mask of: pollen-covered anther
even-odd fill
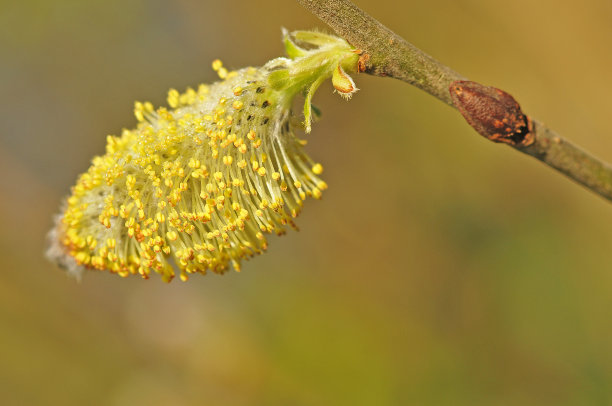
[[[212,68],[214,71],[218,71],[223,65],[221,60],[217,59],[215,59],[212,63]]]
[[[179,103],[180,96],[179,92],[175,89],[171,89],[168,93],[167,100],[169,106],[173,108],[174,108],[178,107]]]

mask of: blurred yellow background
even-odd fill
[[[407,84],[360,74],[355,80],[361,90],[349,103],[332,94],[331,84],[324,85],[314,99],[324,115],[309,137],[309,153],[324,165],[328,188],[322,201],[308,201],[298,221],[302,231],[271,239],[268,253],[243,264],[243,272],[192,278],[187,283],[127,278],[91,272],[78,284],[43,258],[45,235],[64,195],[94,155],[104,152],[105,136],[135,125],[132,110],[134,99],[164,103],[167,90],[216,80],[209,63],[218,57],[230,68],[261,64],[281,54],[280,28],[305,29],[324,26],[292,0],[231,1],[7,0],[0,2],[0,256],[0,397],[2,405],[351,405],[612,405],[612,205],[530,158],[476,135],[457,112]],[[441,0],[401,2],[359,0],[357,4],[411,42],[469,78],[504,89],[515,96],[527,112],[604,159],[612,161],[611,113],[612,109],[612,3],[608,0],[561,1]]]

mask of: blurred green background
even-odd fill
[[[330,186],[321,202],[309,201],[298,221],[302,231],[271,239],[269,252],[244,264],[243,272],[192,278],[187,283],[117,277],[106,273],[89,273],[79,285],[43,258],[45,235],[63,197],[94,155],[104,152],[105,136],[136,124],[131,111],[134,99],[165,103],[166,90],[216,80],[209,62],[220,57],[229,68],[261,64],[281,54],[280,28],[305,29],[324,26],[292,0],[233,1],[0,0],[0,254],[0,398],[3,405],[606,405],[612,404],[612,205],[530,158],[478,137],[456,112],[423,92],[397,81],[360,75],[355,79],[361,90],[348,104],[333,94],[329,83],[314,98],[324,115],[309,137],[309,153],[326,166],[325,179]],[[472,79],[507,90],[520,101],[525,111],[606,160],[612,160],[611,114],[612,108],[612,3],[608,0],[561,1],[439,0],[402,2],[361,0],[356,3],[423,50]]]

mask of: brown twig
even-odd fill
[[[378,76],[387,76],[407,82],[429,93],[445,103],[455,107],[448,88],[456,81],[465,80],[461,75],[437,61],[393,32],[348,0],[296,0],[303,6],[331,27],[334,31],[368,56],[362,60],[365,65],[365,72]],[[536,140],[527,146],[523,144],[512,145],[517,150],[534,157],[612,202],[612,166],[586,152],[560,136],[543,124],[531,118],[531,130]]]

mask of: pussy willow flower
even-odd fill
[[[342,95],[349,96],[357,90],[347,71],[356,71],[358,52],[342,39],[315,32],[298,31],[290,34],[285,32],[284,41],[289,58],[274,59],[262,67],[228,71],[218,59],[212,63],[222,81],[180,93],[173,89],[168,92],[168,107],[154,108],[150,102],[136,102],[134,112],[139,123],[134,130],[124,130],[121,136],[107,136],[106,154],[94,158],[88,171],[80,176],[67,199],[51,233],[48,256],[72,273],[79,275],[84,268],[106,270],[124,277],[134,273],[148,279],[151,273],[159,273],[164,281],[171,281],[177,272],[184,281],[190,273],[225,272],[231,263],[234,269],[240,270],[240,261],[267,250],[266,234],[284,234],[287,227],[296,228],[294,221],[307,197],[318,199],[327,186],[320,176],[324,169],[304,152],[305,142],[296,137],[296,131],[311,129],[311,98],[324,80],[331,77],[335,88]],[[305,94],[303,124],[293,116],[291,108],[295,96]]]

